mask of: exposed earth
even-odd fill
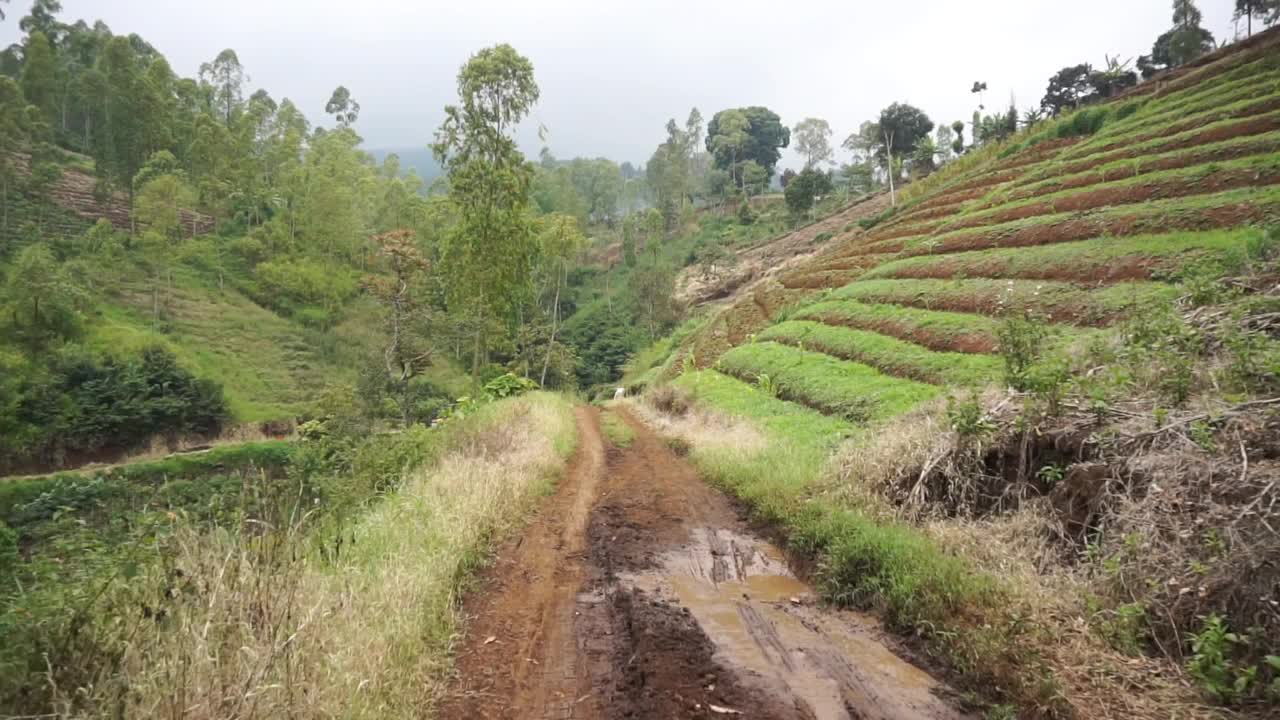
[[[456,676],[439,715],[445,718],[681,718],[720,717],[804,719],[966,718],[946,686],[896,654],[893,643],[869,617],[819,606],[811,589],[791,571],[781,551],[751,531],[728,498],[700,481],[690,464],[622,407],[615,408],[636,434],[628,448],[613,447],[602,440],[597,409],[577,410],[581,444],[568,473],[521,537],[510,539],[465,604],[468,633],[458,649]]]

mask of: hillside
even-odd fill
[[[1010,712],[1086,717],[1209,717],[1220,703],[1266,714],[1280,632],[1276,486],[1280,468],[1275,442],[1279,388],[1280,235],[1270,228],[1280,220],[1280,37],[1274,29],[1139,86],[1115,99],[1030,128],[1007,141],[972,152],[899,193],[898,204],[868,222],[843,227],[822,251],[757,284],[680,341],[661,373],[708,411],[750,418],[773,438],[768,450],[748,451],[703,435],[664,387],[650,399],[691,443],[702,471],[788,530],[797,546],[816,554],[830,598],[877,609],[970,686],[1008,701]]]

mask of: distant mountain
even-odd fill
[[[435,160],[430,150],[425,147],[416,148],[410,147],[408,148],[376,148],[368,151],[380,164],[388,154],[395,154],[399,157],[402,173],[407,174],[414,170],[427,186],[436,178],[443,174],[440,166]]]

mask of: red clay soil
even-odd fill
[[[898,323],[884,319],[866,320],[832,313],[809,315],[802,319],[815,321],[836,327],[847,327],[886,335],[922,346],[934,351],[976,354],[990,354],[996,351],[997,341],[991,334],[977,331],[951,334],[937,333],[905,323]],[[929,309],[943,309],[931,304]]]
[[[841,287],[859,278],[866,270],[858,268],[842,270],[838,269],[820,271],[804,271],[785,275],[779,278],[780,285],[789,289],[824,289]]]
[[[754,536],[726,497],[700,481],[694,469],[624,409],[615,409],[636,434],[628,449],[610,447],[606,458],[594,408],[577,411],[582,443],[568,475],[523,536],[506,543],[481,587],[471,593],[463,607],[471,621],[457,654],[457,677],[436,715],[457,720],[481,718],[636,719],[743,717],[787,720],[876,718],[964,718],[943,700],[947,690],[888,650],[896,644],[851,614],[816,608],[806,587],[787,568],[779,552]]]

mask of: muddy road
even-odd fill
[[[599,430],[597,409],[581,408],[576,413],[582,442],[565,478],[520,538],[510,539],[464,605],[468,632],[458,651],[456,676],[439,711],[444,719],[762,718],[830,720],[923,718],[951,720],[970,717],[956,709],[944,687],[925,672],[899,658],[872,619],[817,606],[812,590],[793,575],[780,551],[749,530],[726,497],[699,480],[691,466],[624,409],[617,410],[635,431],[635,441],[626,449],[606,445]]]

